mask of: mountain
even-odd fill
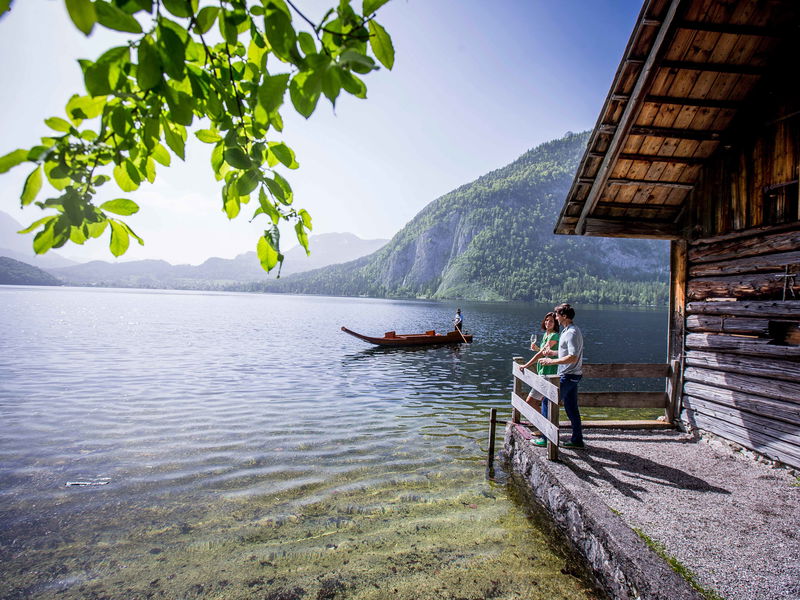
[[[0,257],[4,256],[43,268],[62,267],[78,264],[75,262],[62,257],[54,251],[50,251],[43,255],[36,255],[32,248],[33,235],[17,234],[24,227],[10,215],[0,210]]]
[[[48,273],[32,265],[10,258],[4,256],[0,256],[0,284],[5,285],[41,285],[54,286],[63,285],[60,281]]]
[[[588,131],[553,140],[528,151],[511,164],[487,174],[431,202],[386,245],[372,255],[350,262],[255,285],[247,289],[278,292],[396,297],[454,298],[500,301],[507,300],[553,302],[637,304],[666,304],[669,266],[668,244],[662,241],[553,235],[553,226],[588,140]]]
[[[210,258],[200,265],[173,265],[163,260],[146,260],[112,263],[104,261],[95,261],[68,267],[50,269],[50,272],[65,282],[76,285],[83,285],[180,289],[237,289],[237,285],[249,282],[266,280],[268,276],[261,267],[255,252],[247,252],[232,259]],[[351,260],[373,252],[385,244],[387,240],[363,240],[350,233],[331,233],[311,236],[309,240],[312,253],[309,257],[300,246],[287,251],[282,273],[295,273]]]

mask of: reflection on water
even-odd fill
[[[0,522],[0,598],[162,597],[167,598],[386,598],[387,590],[398,598],[592,598],[594,594],[569,566],[573,561],[537,515],[528,514],[507,484],[484,479],[487,412],[494,406],[507,418],[511,355],[525,354],[529,322],[538,320],[541,307],[462,303],[475,344],[411,349],[374,349],[338,330],[342,324],[367,332],[446,329],[454,307],[445,303],[253,295],[0,287]],[[630,331],[666,327],[664,314],[646,311],[578,311],[589,349],[608,348],[599,362],[662,361],[662,349],[645,349]],[[619,345],[598,335],[622,326],[633,357],[622,358]],[[101,486],[66,486],[67,481],[109,481]]]

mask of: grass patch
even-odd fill
[[[698,582],[697,577],[694,573],[674,557],[668,554],[665,547],[660,543],[651,538],[641,530],[637,528],[633,528],[637,535],[643,539],[647,546],[668,563],[673,570],[681,576],[706,600],[726,600],[716,592],[705,588]]]

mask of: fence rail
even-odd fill
[[[673,422],[676,412],[677,395],[679,388],[680,362],[676,360],[671,363],[586,364],[582,365],[583,377],[588,378],[660,378],[666,381],[666,390],[662,392],[619,391],[605,392],[582,392],[579,396],[579,405],[586,407],[648,408],[663,408],[668,422]],[[521,368],[522,359],[515,356],[512,368],[514,386],[511,394],[512,416],[512,423],[520,423],[523,416],[547,438],[548,457],[552,460],[557,460],[559,441],[559,379],[558,375],[548,376],[539,376],[535,372]],[[527,404],[524,385],[528,385],[548,401],[548,416],[544,417],[537,409]]]

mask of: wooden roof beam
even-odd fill
[[[696,184],[676,181],[666,181],[639,179],[616,178],[612,179],[608,178],[607,183],[609,185],[626,186],[630,185],[641,186],[649,186],[664,187],[678,189],[692,190]]]
[[[629,203],[605,201],[601,201],[597,203],[596,208],[600,209],[617,210],[630,210],[650,212],[662,215],[665,220],[669,220],[674,219],[675,215],[681,211],[683,205],[641,205],[634,203]]]
[[[765,69],[762,67],[755,67],[751,65],[747,65],[726,63],[698,62],[671,60],[659,61],[657,67],[662,68],[682,70],[694,70],[707,72],[737,74],[750,75],[762,75]]]
[[[673,105],[697,107],[702,108],[725,109],[731,109],[735,110],[741,107],[742,103],[736,101],[718,100],[703,98],[691,98],[667,96],[649,95],[643,100],[648,103],[668,104]]]
[[[639,109],[639,103],[648,88],[652,78],[657,70],[655,66],[663,51],[669,38],[672,25],[676,19],[679,9],[683,0],[671,0],[664,16],[660,27],[654,38],[652,46],[631,93],[631,97],[624,109],[606,154],[600,165],[594,182],[587,196],[576,227],[576,234],[583,234],[586,226],[586,219],[600,198],[610,176],[612,168],[617,156],[621,151],[628,131],[633,124]]]
[[[774,38],[782,36],[780,31],[774,28],[769,28],[742,24],[720,23],[697,21],[680,20],[676,23],[678,28],[687,30],[708,32],[746,36],[767,37]]]
[[[628,129],[628,134],[655,137],[701,141],[716,141],[720,140],[723,132],[719,131],[694,130],[632,125]],[[598,128],[601,133],[611,134],[615,134],[619,126],[611,124],[603,124]]]
[[[599,218],[590,218],[584,219],[584,228],[582,234],[605,237],[619,237],[674,240],[680,239],[678,226],[673,223],[652,222],[643,220],[639,216],[634,220]]]
[[[705,158],[697,157],[671,156],[666,156],[646,154],[620,153],[618,157],[619,160],[641,161],[648,162],[657,162],[675,164],[682,164],[694,166],[703,164],[706,160]]]
[[[724,109],[737,109],[741,107],[741,102],[726,100],[719,100],[704,98],[693,98],[673,96],[647,95],[642,102],[650,103],[665,104],[705,108]],[[626,102],[631,98],[629,94],[618,94],[611,94],[611,101]]]

